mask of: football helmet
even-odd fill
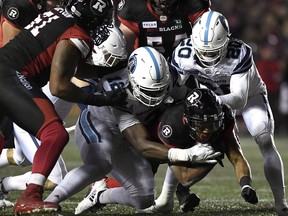
[[[118,64],[121,60],[125,60],[127,57],[126,45],[126,41],[124,36],[122,32],[118,27],[114,26],[113,28],[109,28],[110,35],[109,36],[103,43],[98,46],[94,46],[94,49],[92,55],[92,63],[96,65],[111,67],[112,67]]]
[[[195,24],[192,29],[192,33],[191,37],[194,50],[196,55],[202,64],[206,67],[211,67],[215,66],[226,56],[230,33],[228,22],[224,16],[218,12],[214,11],[208,11],[203,14]]]
[[[172,14],[177,8],[179,4],[179,0],[150,0],[150,4],[152,9],[153,9],[156,14],[161,15],[166,15],[168,16]]]
[[[189,128],[189,134],[192,138],[201,143],[206,143],[210,140],[214,133],[222,129],[224,125],[223,121],[224,117],[224,112],[223,114],[222,106],[216,98],[216,96],[214,92],[208,89],[200,88],[196,88],[186,97],[185,104],[184,118]]]
[[[109,34],[108,27],[112,27],[113,21],[114,8],[113,5],[112,0],[72,0],[68,2],[66,7],[69,12],[77,19],[77,24],[86,30],[90,34],[94,41],[95,45],[99,45],[108,38]]]
[[[168,86],[170,85],[170,72],[168,64],[164,56],[153,48],[151,47],[145,46],[135,49],[131,54],[128,60],[128,75],[132,90],[133,96],[144,105],[152,107],[156,106],[162,102],[165,97],[167,93]]]

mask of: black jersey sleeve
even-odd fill
[[[3,3],[2,10],[2,14],[8,22],[9,22],[14,26],[20,29],[24,27],[37,17],[38,13],[38,11],[36,7],[28,0],[5,0]]]

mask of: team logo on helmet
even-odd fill
[[[19,12],[17,8],[13,7],[9,8],[7,12],[7,17],[8,15],[9,19],[14,20],[18,18],[19,14]]]
[[[163,137],[167,138],[171,136],[173,131],[170,125],[163,125],[162,128],[161,133]]]
[[[101,0],[92,0],[90,3],[91,11],[93,11],[93,13],[94,13],[101,16],[107,13],[107,9],[109,9],[109,7],[105,1]]]
[[[130,57],[128,63],[128,71],[132,74],[133,74],[136,68],[137,64],[137,60],[136,55],[134,55]]]
[[[202,95],[203,94],[199,91],[197,90],[195,91],[191,94],[191,95],[187,97],[186,101],[187,105],[194,106],[196,106],[198,101],[201,99]]]

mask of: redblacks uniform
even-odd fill
[[[210,5],[210,0],[181,0],[177,9],[170,17],[157,15],[152,9],[149,0],[121,0],[118,6],[118,10],[117,12],[119,21],[132,31],[134,32],[137,37],[134,47],[135,49],[142,46],[152,46],[160,52],[167,58],[171,55],[174,49],[179,43],[181,39],[186,38],[192,33],[191,26],[203,13],[209,9]]]
[[[62,125],[62,121],[56,112],[53,105],[43,92],[41,91],[41,87],[46,84],[49,79],[52,59],[57,43],[64,39],[68,39],[82,53],[83,61],[89,56],[93,47],[93,42],[89,34],[77,25],[74,17],[62,8],[59,7],[38,16],[32,23],[28,25],[9,43],[0,49],[0,104],[1,108],[0,115],[0,123],[5,114],[14,122],[22,128],[42,141],[43,137],[42,130],[47,127],[53,127],[53,121],[58,126],[50,129],[57,130],[62,134],[58,143],[53,145],[53,152],[51,149],[51,154],[42,152],[47,156],[56,161],[68,140],[68,135],[65,129]],[[36,164],[32,171],[48,176],[55,163],[50,163],[48,169],[46,164]],[[48,146],[54,141],[45,138]],[[38,150],[43,151],[44,141]],[[42,154],[38,154],[40,158]]]
[[[1,10],[0,27],[0,49],[3,45],[3,31],[2,26],[4,21],[8,23],[16,28],[21,29],[23,28],[36,18],[39,13],[39,9],[36,8],[35,4],[33,4],[31,0],[5,0],[3,3]],[[0,125],[0,129],[2,132],[6,141],[7,141],[5,145],[9,145],[10,146],[14,145],[14,141],[12,122],[6,118],[5,117],[5,121]]]
[[[183,114],[184,112],[184,104],[180,103],[172,106],[165,111],[161,117],[160,122],[158,128],[158,136],[161,141],[167,146],[173,148],[189,148],[198,142],[194,139],[189,134],[188,126],[184,120]],[[224,105],[223,104],[224,120],[224,127],[220,129],[214,134],[209,142],[213,147],[215,151],[219,151],[223,153],[224,156],[225,150],[225,138],[230,137],[233,130],[235,124],[235,120],[232,114],[231,109]]]

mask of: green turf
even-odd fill
[[[265,179],[263,169],[263,160],[258,147],[250,137],[240,137],[243,151],[250,164],[253,175],[253,187],[257,189],[260,200],[257,205],[252,205],[244,202],[240,194],[240,186],[237,184],[233,169],[228,160],[224,159],[224,168],[216,166],[206,178],[191,188],[193,192],[199,195],[201,199],[200,205],[195,212],[184,214],[186,215],[209,216],[236,216],[271,216],[275,215],[273,208],[273,198],[268,184]],[[71,141],[65,149],[62,155],[65,160],[69,170],[75,167],[81,163],[75,144]],[[99,215],[129,215],[134,214],[135,210],[133,208],[116,205],[107,205],[103,210],[97,213]],[[61,204],[62,208],[62,212],[61,215],[73,215],[75,206],[84,196],[87,190],[86,189]],[[288,138],[276,138],[276,145],[283,159],[285,171],[287,169],[288,161],[287,144]],[[1,170],[1,176],[4,176],[23,173],[31,168],[27,168],[10,167]],[[155,177],[158,195],[160,192],[166,165],[162,165]],[[175,204],[174,211],[170,214],[166,215],[177,215],[182,214],[179,210],[178,202],[175,197]],[[11,192],[8,197],[9,200],[15,201],[21,192]],[[13,215],[11,208],[4,211],[0,211],[0,215],[4,216]],[[89,213],[88,215],[95,215],[95,214]],[[286,174],[286,183],[288,179]],[[45,191],[45,196],[48,194]]]

